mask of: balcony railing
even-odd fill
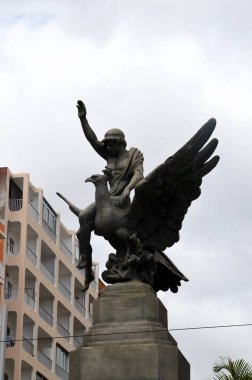
[[[16,289],[5,289],[5,299],[8,300],[13,300],[17,299],[18,295],[18,288],[14,288]]]
[[[55,277],[53,273],[52,273],[50,269],[41,262],[40,265],[42,273],[50,280],[52,284],[55,284]]]
[[[27,246],[26,253],[27,256],[31,262],[35,265],[37,264],[37,258],[36,254],[31,248]]]
[[[39,308],[39,315],[51,326],[53,326],[53,322],[54,320],[52,315],[46,310],[41,306]]]
[[[16,343],[15,339],[17,338],[13,335],[7,335],[6,338],[6,346],[7,348],[14,347]]]
[[[39,220],[39,213],[37,209],[35,208],[31,202],[28,202],[28,207],[29,213],[36,222],[40,221]]]
[[[70,337],[70,333],[61,323],[57,322],[57,329],[60,334],[67,340],[69,341]]]
[[[38,350],[37,353],[37,357],[40,363],[44,365],[44,366],[50,370],[52,369],[52,362],[51,358],[50,358],[45,354]]]
[[[25,300],[28,305],[33,309],[35,309],[35,296],[34,289],[25,289]]]
[[[89,311],[88,315],[88,319],[90,323],[93,323],[93,316],[92,313],[91,315]]]
[[[61,239],[60,241],[60,248],[65,255],[67,257],[71,260],[69,261],[72,261],[72,253],[71,251]]]
[[[7,255],[10,256],[15,256],[19,254],[20,247],[19,244],[14,243],[14,244],[12,243],[8,243],[7,246]]]
[[[70,301],[71,301],[71,293],[69,289],[67,288],[66,287],[62,282],[58,281],[58,287],[60,292]]]
[[[76,348],[81,347],[79,346],[83,345],[84,340],[84,336],[83,336],[80,334],[75,334],[77,335],[73,337],[73,343]]]
[[[34,346],[31,340],[27,339],[28,338],[23,337],[23,346],[24,350],[32,355],[34,354]]]
[[[9,207],[10,211],[19,211],[22,207],[23,203],[23,199],[9,199]]]
[[[90,288],[91,286],[96,292],[97,288],[97,283],[94,279],[90,284]]]
[[[54,243],[56,243],[56,232],[49,226],[45,220],[44,219],[42,223],[43,227],[44,230]]]
[[[62,368],[58,365],[56,364],[55,366],[55,370],[56,374],[61,378],[59,379],[65,380],[69,380],[69,374]]]
[[[84,304],[83,304],[77,299],[75,299],[75,306],[83,316],[86,316],[86,308],[85,308]]]

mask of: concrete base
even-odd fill
[[[115,284],[107,287],[94,305],[94,325],[85,336],[86,344],[70,353],[70,380],[190,380],[190,366],[177,347],[176,342],[167,329],[167,311],[150,286],[139,282],[128,282]]]

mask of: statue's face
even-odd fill
[[[109,151],[112,156],[117,156],[120,152],[122,148],[122,144],[119,143],[114,141],[110,141],[106,143],[106,147],[108,151]]]

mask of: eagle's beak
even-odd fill
[[[85,183],[89,182],[93,182],[93,179],[90,177],[89,177],[85,179]]]

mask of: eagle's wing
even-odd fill
[[[187,143],[172,156],[154,170],[138,184],[135,190],[135,196],[132,202],[132,208],[134,211],[134,228],[143,246],[148,247],[153,247],[162,251],[171,246],[179,240],[179,231],[182,226],[182,222],[192,201],[200,196],[200,188],[202,181],[202,177],[210,172],[218,163],[220,157],[216,156],[207,161],[212,155],[215,150],[218,143],[218,139],[213,139],[205,145],[209,139],[214,130],[216,123],[215,119],[210,119]]]

